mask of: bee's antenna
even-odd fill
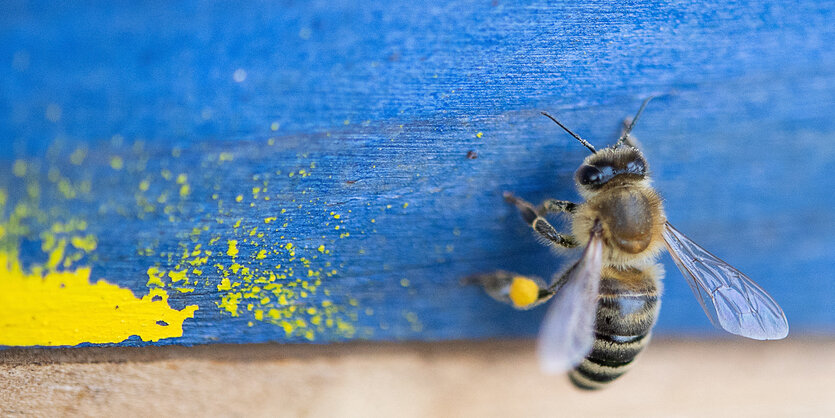
[[[570,130],[552,116],[546,112],[542,110],[541,114],[549,118],[550,119],[571,135],[576,139],[583,145],[589,149],[593,154],[597,153],[596,149],[587,141],[583,139],[579,136]]]
[[[655,97],[653,96],[648,96],[643,102],[636,114],[632,119],[628,127],[624,131],[619,139],[615,145],[618,146],[625,142],[627,138],[647,104]]]

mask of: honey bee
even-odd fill
[[[783,339],[788,333],[788,322],[781,308],[764,290],[744,274],[701,247],[676,229],[667,221],[661,197],[651,186],[647,162],[630,133],[651,97],[644,101],[634,117],[624,122],[622,134],[614,145],[598,150],[546,112],[543,113],[592,152],[574,174],[575,182],[584,203],[547,199],[537,207],[505,191],[504,199],[516,207],[541,241],[558,248],[584,247],[580,259],[546,285],[543,279],[502,271],[471,276],[464,281],[483,285],[489,295],[518,309],[530,309],[552,299],[538,337],[538,354],[543,370],[550,373],[569,372],[569,378],[580,389],[597,389],[623,375],[649,341],[659,308],[663,266],[656,262],[662,250],[667,249],[712,323],[717,327],[734,334],[757,340]],[[546,214],[570,215],[572,234],[559,233],[545,218]]]

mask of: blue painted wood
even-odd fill
[[[615,139],[621,118],[633,114],[643,97],[657,94],[635,131],[645,149],[672,222],[698,242],[755,278],[782,304],[795,333],[833,332],[833,298],[835,153],[835,50],[834,5],[824,2],[665,3],[615,4],[608,2],[394,2],[373,5],[350,2],[285,2],[250,4],[185,2],[175,9],[163,4],[56,5],[45,2],[9,2],[0,22],[0,147],[0,183],[13,203],[26,198],[25,184],[12,173],[12,162],[21,158],[40,170],[44,204],[62,215],[88,218],[99,247],[88,260],[94,276],[147,295],[148,268],[175,269],[184,247],[200,243],[214,252],[209,264],[228,266],[236,261],[226,254],[228,239],[244,240],[255,225],[265,234],[258,248],[241,244],[239,259],[255,264],[259,247],[277,251],[266,260],[293,264],[301,275],[308,268],[279,249],[289,242],[322,273],[322,284],[316,293],[295,302],[302,310],[332,299],[357,332],[349,335],[330,328],[316,334],[316,342],[346,339],[443,339],[533,335],[543,312],[517,312],[492,302],[477,289],[459,287],[458,279],[467,274],[501,268],[546,276],[570,259],[555,256],[535,242],[523,222],[500,199],[506,189],[534,202],[549,197],[577,199],[571,176],[586,151],[537,113],[544,108],[599,147]],[[252,310],[235,317],[219,306],[223,274],[207,267],[191,293],[172,292],[172,307],[199,304],[195,319],[186,320],[184,336],[159,343],[306,341],[303,335],[287,336],[281,326],[255,319]],[[658,332],[670,334],[714,332],[666,255],[668,275]],[[76,183],[90,180],[91,193],[68,202],[47,179],[51,166]],[[21,256],[28,264],[44,259],[37,236],[21,239]],[[80,146],[90,149],[82,165],[72,164],[69,155]],[[180,200],[176,175],[187,174],[190,193]],[[152,202],[166,192],[173,210]],[[121,171],[111,168],[114,155],[125,161]],[[145,213],[142,197],[156,207]],[[148,191],[138,190],[141,180],[149,180]],[[195,241],[189,233],[208,227]],[[122,345],[149,344],[132,338]],[[268,227],[264,218],[279,218]]]

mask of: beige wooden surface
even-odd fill
[[[654,340],[630,373],[601,392],[578,392],[561,376],[545,376],[538,371],[532,341],[461,342],[429,344],[350,344],[330,346],[232,345],[133,349],[8,350],[0,353],[0,416],[108,415],[113,416],[359,416],[436,417],[481,416],[613,416],[658,417],[681,416],[738,417],[835,416],[835,340],[807,340],[778,342]]]

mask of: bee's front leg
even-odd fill
[[[565,234],[558,233],[552,225],[543,217],[541,212],[560,211],[566,211],[570,212],[576,209],[576,204],[569,202],[561,201],[550,199],[545,201],[539,210],[535,209],[531,204],[515,196],[509,192],[504,192],[504,198],[507,202],[515,205],[523,218],[536,232],[538,237],[542,238],[548,242],[566,248],[573,248],[579,245],[578,241],[573,236]]]

